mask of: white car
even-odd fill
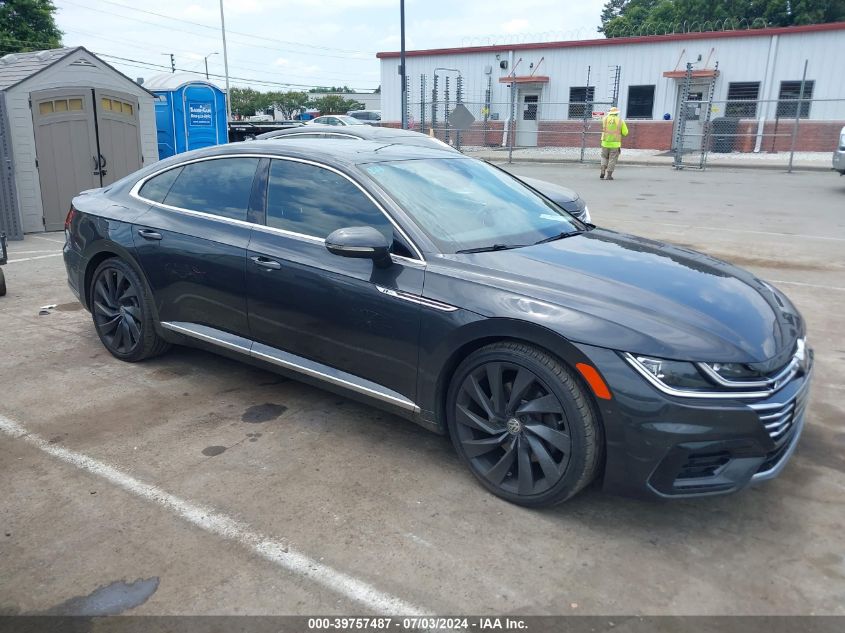
[[[349,126],[365,125],[366,124],[354,117],[346,115],[324,115],[315,118],[308,122],[308,124],[318,124],[344,127]]]
[[[845,175],[845,127],[843,127],[840,132],[838,146],[834,152],[832,161],[834,170],[838,171],[841,175]]]

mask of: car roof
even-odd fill
[[[364,139],[377,139],[406,136],[410,137],[419,136],[425,136],[416,132],[395,128],[371,126],[353,126],[345,127],[316,123],[310,123],[305,125],[282,130],[276,130],[257,136],[256,139],[263,140],[270,138],[285,136],[292,134],[302,134],[329,133],[349,135]]]
[[[457,152],[445,152],[440,149],[394,142],[387,139],[379,141],[367,140],[352,143],[342,139],[306,139],[265,139],[258,143],[251,141],[225,144],[177,155],[167,160],[171,164],[177,164],[183,161],[214,156],[224,156],[234,154],[263,154],[315,160],[326,164],[338,166],[351,166],[359,164],[403,160],[438,158],[465,159],[466,157]]]

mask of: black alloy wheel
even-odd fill
[[[482,484],[497,495],[524,505],[544,505],[561,501],[573,495],[593,478],[598,463],[597,424],[582,389],[567,368],[540,349],[516,343],[504,343],[483,348],[468,358],[455,373],[450,400],[450,431],[459,453]]]
[[[160,338],[153,327],[151,312],[141,280],[135,271],[124,261],[116,258],[104,261],[94,273],[90,291],[90,307],[96,330],[102,342],[111,354],[122,360],[135,361],[163,353],[169,348],[169,344]]]

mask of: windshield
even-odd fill
[[[348,125],[367,125],[353,116],[342,115],[344,116],[337,116],[338,119],[341,120]]]
[[[494,250],[524,246],[582,230],[583,226],[557,205],[543,198],[506,173],[478,160],[462,158],[442,158],[385,162],[363,165],[363,170],[403,207],[444,254],[472,250]]]

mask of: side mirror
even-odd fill
[[[391,264],[390,253],[390,244],[385,236],[379,231],[372,227],[350,227],[335,230],[326,238],[325,243],[327,250],[335,255],[354,258],[371,259],[377,267],[385,268]]]

